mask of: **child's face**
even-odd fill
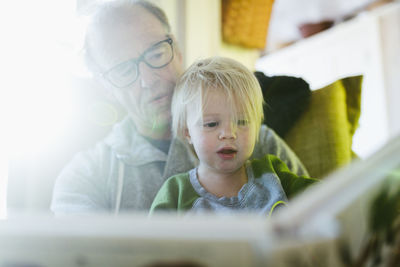
[[[189,142],[193,145],[200,162],[199,168],[203,171],[215,173],[231,173],[240,169],[251,155],[253,151],[255,143],[255,131],[254,122],[249,122],[245,116],[237,113],[237,121],[234,121],[234,113],[231,109],[226,96],[222,91],[211,90],[203,110],[202,119],[195,110],[188,108],[187,113],[187,137]]]

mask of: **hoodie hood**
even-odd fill
[[[112,130],[105,140],[105,144],[110,147],[112,151],[116,154],[117,158],[121,160],[126,164],[135,165],[141,165],[156,161],[167,161],[167,155],[162,151],[158,149],[151,145],[149,141],[138,133],[134,124],[132,120],[128,116],[113,126]]]

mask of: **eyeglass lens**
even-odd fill
[[[120,88],[125,87],[131,84],[136,81],[139,75],[139,71],[138,67],[141,61],[142,61],[147,65],[152,68],[161,68],[165,66],[171,62],[173,57],[172,43],[172,39],[167,39],[155,45],[148,50],[143,53],[138,59],[130,60],[119,64],[106,73],[106,78],[115,86]]]

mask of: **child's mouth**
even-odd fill
[[[236,156],[237,152],[237,150],[230,148],[223,148],[225,149],[221,149],[216,153],[223,159],[232,159]]]

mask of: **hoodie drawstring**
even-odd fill
[[[124,179],[124,164],[120,159],[119,163],[118,174],[117,189],[115,205],[115,209],[114,212],[116,216],[119,212],[121,203],[122,194]]]

